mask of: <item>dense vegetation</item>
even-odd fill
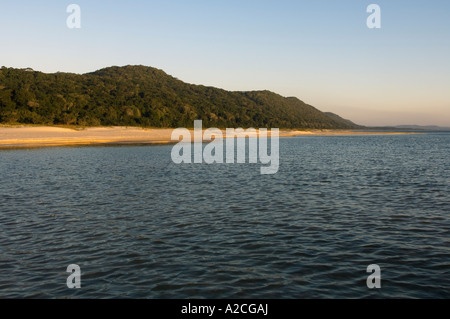
[[[231,92],[211,87],[187,84],[155,68],[140,66],[127,66],[106,68],[95,72],[81,75],[65,73],[46,74],[28,69],[0,68],[0,123],[47,124],[51,125],[58,124],[88,126],[100,126],[192,127],[194,119],[203,119],[203,127],[252,127],[305,128],[326,129],[337,128],[348,129],[358,127],[351,122],[332,115],[328,115],[294,97],[286,98],[268,91],[240,92]]]
[[[363,126],[358,125],[347,119],[345,119],[334,113],[328,112],[323,113],[332,119],[340,123],[346,124],[350,127],[357,128],[363,128]]]

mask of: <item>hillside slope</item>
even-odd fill
[[[326,114],[296,98],[286,98],[269,91],[233,92],[206,86],[187,84],[158,69],[142,66],[126,66],[124,67],[111,67],[82,75],[66,73],[47,74],[29,69],[17,69],[4,67],[0,69],[0,123],[57,124],[67,124],[89,126],[107,125],[112,126],[192,127],[194,119],[203,119],[203,127],[254,127],[258,128],[269,127],[307,129],[347,129],[358,128],[351,122],[347,122]]]
[[[338,115],[334,113],[330,112],[324,112],[324,114],[325,114],[329,117],[337,122],[347,125],[352,126],[355,128],[364,128],[364,126],[362,126],[358,125],[347,119],[345,119]]]

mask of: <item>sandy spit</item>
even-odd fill
[[[173,129],[146,129],[134,127],[95,127],[82,129],[74,128],[50,127],[18,126],[11,127],[5,126],[0,126],[0,148],[7,148],[65,146],[88,145],[129,144],[155,144],[174,143],[171,138]],[[308,135],[355,135],[406,134],[404,133],[347,131],[343,130],[312,130],[308,131],[288,130],[280,130],[279,137],[290,137]],[[189,130],[193,138],[193,130]],[[227,137],[223,129],[224,137]]]

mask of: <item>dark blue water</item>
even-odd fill
[[[450,298],[450,134],[391,136],[317,136],[280,139],[280,169],[277,175],[260,175],[260,164],[174,165],[170,159],[171,146],[83,147],[0,151],[0,297],[15,298],[111,298],[115,297],[150,298]],[[81,289],[68,289],[66,284],[68,264],[78,264],[81,268]],[[381,268],[381,289],[368,289],[366,267],[377,263]]]

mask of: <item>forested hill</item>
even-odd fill
[[[202,119],[204,127],[226,127],[342,129],[358,128],[354,124],[335,116],[330,116],[303,102],[296,98],[285,98],[269,91],[231,92],[211,87],[187,84],[157,69],[143,66],[107,67],[95,72],[81,75],[66,73],[47,74],[29,69],[17,69],[4,67],[0,69],[0,123],[50,124],[68,124],[84,126],[134,126],[157,127],[192,127],[194,119]]]

